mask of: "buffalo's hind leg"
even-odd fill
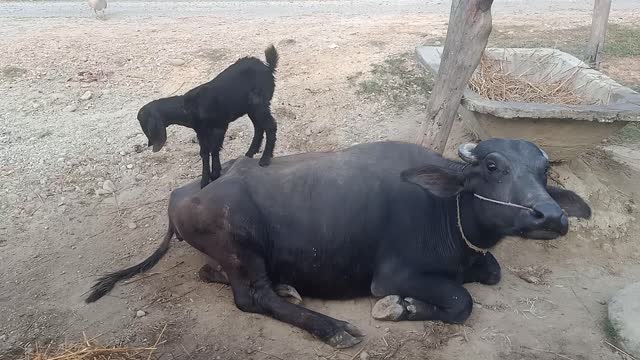
[[[208,264],[203,265],[198,272],[198,275],[201,281],[212,283],[217,283],[226,285],[230,285],[230,283],[227,275],[223,270],[221,265],[214,261],[210,260]],[[279,284],[273,287],[278,296],[285,298],[286,300],[295,304],[299,304],[303,301],[300,295],[294,287],[284,284]]]
[[[459,324],[465,321],[471,314],[473,302],[471,297],[467,290],[457,282],[440,276],[425,274],[412,274],[399,279],[394,279],[391,273],[383,278],[375,278],[372,287],[372,293],[377,296],[385,296],[373,308],[384,312],[374,311],[374,316],[379,320],[390,320],[394,321],[407,320],[438,320],[448,323],[455,323]]]
[[[310,310],[298,305],[286,301],[277,294],[268,278],[263,259],[257,254],[245,253],[243,257],[238,254],[229,254],[238,261],[223,264],[229,276],[236,306],[243,311],[268,315],[280,321],[287,323],[305,330],[326,343],[337,348],[348,348],[361,342],[362,333],[353,325]]]

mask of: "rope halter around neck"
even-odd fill
[[[488,249],[484,249],[477,246],[471,243],[466,236],[462,226],[461,218],[460,201],[460,194],[456,194],[457,223],[461,236],[469,248],[484,255],[488,252]],[[529,211],[534,212],[536,211],[529,207],[509,202],[505,202],[498,200],[492,199],[473,193],[474,197],[479,199],[485,201],[499,205],[507,206]]]

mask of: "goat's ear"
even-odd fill
[[[571,191],[552,186],[548,186],[547,189],[550,195],[567,214],[568,216],[573,217],[588,219],[591,217],[591,207],[578,195]]]
[[[149,140],[149,145],[153,145],[153,152],[158,152],[163,147],[166,142],[167,136],[166,132],[166,128],[163,122],[161,117],[152,115],[148,119],[147,124],[148,128]]]
[[[401,176],[403,180],[417,185],[439,197],[450,197],[458,194],[464,187],[464,179],[462,171],[462,166],[456,164],[449,166],[442,166],[428,165],[421,167],[408,169],[402,172]]]

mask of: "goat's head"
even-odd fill
[[[166,130],[166,126],[161,115],[157,113],[157,111],[153,109],[153,103],[148,103],[139,110],[137,117],[141,127],[148,140],[148,146],[153,146],[153,152],[158,152],[163,147],[166,142],[167,137]]]

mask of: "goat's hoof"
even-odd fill
[[[262,167],[266,167],[270,165],[271,161],[271,157],[262,157],[259,161],[259,165]]]

